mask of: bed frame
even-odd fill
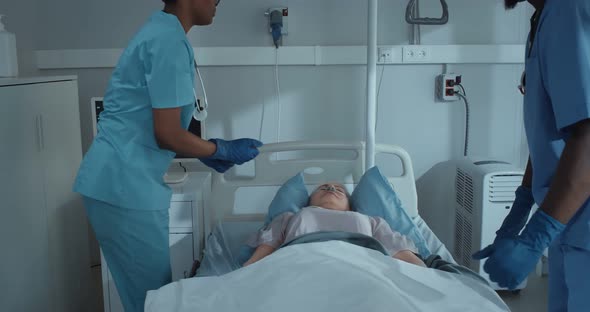
[[[366,170],[371,168],[365,168],[365,154],[366,148],[364,142],[305,141],[264,145],[260,150],[260,154],[255,160],[255,174],[253,178],[230,179],[224,175],[215,173],[212,178],[212,187],[210,197],[204,211],[204,233],[210,233],[217,222],[238,221],[260,221],[264,219],[264,214],[241,214],[235,212],[235,195],[238,189],[246,187],[276,187],[281,185],[293,176],[302,171],[307,185],[315,185],[328,181],[336,181],[346,184],[357,184]],[[402,172],[401,176],[387,177],[400,198],[407,213],[412,218],[418,215],[416,186],[411,159],[408,153],[399,146],[376,144],[376,154],[388,154],[398,157],[401,164]],[[301,158],[282,160],[275,154],[283,152],[304,152],[311,151],[330,154],[341,151],[354,156],[348,158],[328,159]]]

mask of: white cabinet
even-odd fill
[[[173,282],[188,277],[195,260],[200,260],[204,240],[203,219],[204,206],[210,190],[211,184],[210,173],[202,172],[189,173],[188,179],[184,183],[171,185],[173,192],[169,211],[170,219],[169,239],[170,247],[170,257]],[[105,312],[124,312],[117,289],[105,259],[101,255],[103,282],[103,292]]]
[[[170,236],[170,253],[172,273],[172,280],[175,281],[189,277],[194,260],[193,253],[193,233],[172,233]]]
[[[80,197],[72,192],[72,187],[82,156],[77,82],[76,77],[65,77],[14,79],[0,79],[0,172],[2,176],[0,183],[0,244],[2,248],[0,260],[0,311],[87,311],[90,267],[86,216]]]

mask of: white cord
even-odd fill
[[[279,69],[279,49],[276,49],[275,71],[276,86],[277,100],[278,113],[277,124],[277,143],[281,142],[280,141],[281,119],[281,94],[280,90]]]
[[[280,129],[281,103],[280,83],[279,76],[279,49],[276,49],[275,58],[275,72],[274,70],[276,89],[278,114],[277,123],[277,143],[280,142]],[[259,140],[263,142],[262,138],[263,128],[265,117],[265,103],[263,103],[259,135]]]
[[[382,66],[382,70],[380,76],[380,78],[377,91],[377,98],[376,113],[375,132],[377,132],[377,128],[379,119],[379,98],[381,87],[383,80],[385,68],[385,66]]]
[[[259,135],[259,141],[263,142],[262,138],[263,130],[264,121],[265,117],[265,113],[266,101],[263,101],[262,106],[262,110],[260,126]]]

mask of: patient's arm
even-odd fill
[[[259,246],[258,246],[251,258],[243,265],[245,267],[258,261],[273,253],[276,249],[274,247],[267,245],[263,244]]]
[[[400,260],[413,264],[424,267],[426,267],[425,263],[413,253],[411,251],[407,250],[403,250],[395,254],[393,257]]]

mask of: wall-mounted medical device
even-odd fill
[[[275,8],[271,8],[266,11],[265,15],[268,19],[268,23],[269,31],[273,39],[273,42],[277,50],[282,43],[282,37],[288,34],[288,21],[289,11],[287,7],[277,7]]]

